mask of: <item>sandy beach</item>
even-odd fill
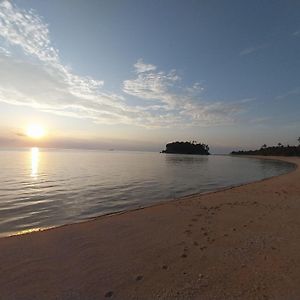
[[[29,234],[0,239],[0,299],[8,300],[13,299],[112,299],[300,299],[300,171],[298,167],[290,173],[262,181],[203,195],[196,195],[146,208],[115,215],[100,217],[94,220]],[[278,158],[299,165],[300,158]]]

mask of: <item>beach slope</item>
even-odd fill
[[[204,195],[197,195],[147,208],[116,215],[100,217],[95,220],[34,233],[0,239],[0,299],[8,300],[13,299],[121,299],[300,299],[300,170],[298,168],[289,174],[238,187]],[[300,158],[280,158],[299,165]]]

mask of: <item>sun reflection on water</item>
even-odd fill
[[[35,180],[38,176],[39,159],[39,148],[35,147],[34,147],[32,148],[31,149],[31,178],[32,176]]]
[[[48,228],[38,228],[40,227],[37,228],[25,229],[14,233],[9,236],[14,236],[27,234],[29,233],[38,232],[48,229]],[[48,227],[50,228],[52,227]]]

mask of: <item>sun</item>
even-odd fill
[[[41,138],[45,135],[45,131],[43,127],[37,124],[31,124],[27,127],[26,131],[26,135],[31,138],[37,139]]]

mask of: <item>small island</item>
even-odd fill
[[[209,150],[209,146],[203,143],[197,143],[196,141],[186,142],[181,142],[177,141],[175,142],[169,143],[166,145],[166,149],[161,152],[162,153],[182,154],[205,155],[210,155]]]
[[[254,150],[250,150],[246,151],[246,150],[237,151],[233,151],[232,150],[231,155],[251,155],[272,156],[300,156],[300,136],[298,139],[299,145],[297,146],[283,145],[282,143],[278,143],[277,146],[267,146],[266,144],[262,145],[260,149]]]

